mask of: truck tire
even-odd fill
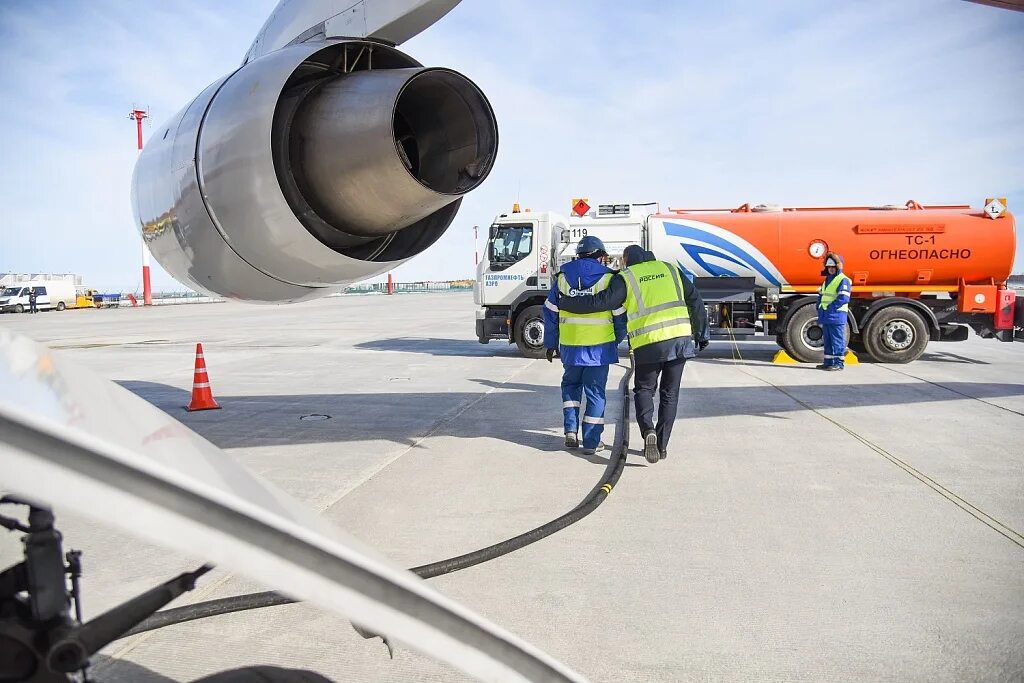
[[[924,352],[929,340],[928,326],[920,315],[911,308],[904,306],[890,306],[880,311],[870,319],[862,335],[863,341],[868,354],[875,360],[884,363],[908,363],[918,359]]]
[[[516,344],[524,357],[537,359],[545,357],[543,306],[535,305],[524,308],[517,316],[514,327]]]
[[[19,314],[24,312],[24,306],[21,304],[17,304],[14,309],[14,312]]]
[[[808,304],[797,309],[787,322],[786,326],[779,335],[782,348],[791,356],[798,361],[808,363],[822,363],[824,356],[824,333],[817,321],[817,314],[814,304]]]
[[[56,309],[58,311],[64,311],[66,307],[65,303],[63,301],[59,301],[57,304]]]

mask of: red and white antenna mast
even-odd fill
[[[142,248],[142,270],[143,292],[144,305],[148,306],[152,305],[152,298],[150,268],[150,253],[144,238],[143,237]],[[137,128],[137,144],[139,153],[141,153],[143,146],[143,120],[149,117],[147,110],[133,109],[129,115],[129,119],[135,120]]]

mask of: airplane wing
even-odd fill
[[[580,675],[432,589],[414,574],[400,568],[327,523],[293,499],[245,470],[225,453],[166,414],[122,388],[68,362],[25,337],[0,331],[0,438],[1,486],[27,499],[76,512],[116,526],[139,537],[238,572],[297,599],[311,602],[485,681],[584,681]]]
[[[1024,0],[967,0],[978,4],[987,5],[1003,9],[1019,11],[1024,11]]]
[[[336,37],[349,38],[371,37],[395,45],[400,45],[437,21],[457,5],[461,0],[334,0],[281,0],[263,26],[246,54],[244,63],[292,43]]]

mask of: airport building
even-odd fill
[[[83,276],[71,273],[54,273],[20,272],[13,272],[9,273],[0,273],[0,287],[7,287],[17,283],[40,280],[47,280],[51,281],[56,280],[72,282],[77,287],[83,285]]]

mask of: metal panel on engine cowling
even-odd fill
[[[162,127],[147,145],[134,173],[132,199],[136,221],[149,248],[160,264],[179,281],[205,293],[262,301],[298,301],[320,297],[322,291],[285,283],[264,274],[239,257],[226,243],[209,216],[199,188],[195,165],[195,152],[201,124],[209,104],[228,77],[224,77],[208,86],[197,98]],[[234,291],[245,291],[247,296],[234,295]]]
[[[348,257],[326,246],[310,233],[297,218],[281,190],[275,168],[272,147],[274,112],[286,81],[303,61],[318,51],[345,41],[329,41],[325,43],[295,45],[267,55],[248,64],[230,77],[214,98],[204,119],[199,142],[197,165],[201,188],[213,222],[232,249],[250,264],[258,264],[261,269],[278,280],[308,287],[339,287],[392,269],[403,261],[366,261]],[[412,66],[420,66],[418,62],[394,50],[376,44],[372,49],[400,55]]]

